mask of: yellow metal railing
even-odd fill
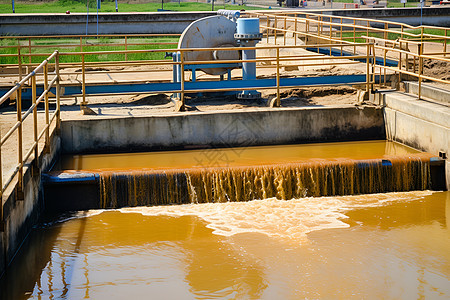
[[[343,17],[309,13],[275,12],[246,12],[246,16],[260,18],[261,27],[265,33],[267,43],[272,36],[275,44],[286,44],[286,35],[291,34],[294,39],[295,46],[301,36],[307,46],[312,40],[313,44],[323,44],[319,47],[329,47],[330,51],[334,48],[333,43],[348,44],[348,48],[352,49],[354,56],[359,52],[365,53],[365,45],[357,42],[361,41],[364,43],[371,42],[375,45],[372,50],[374,58],[379,53],[383,59],[383,65],[372,64],[374,74],[377,67],[384,80],[383,84],[386,85],[386,70],[394,71],[400,83],[403,74],[417,78],[419,85],[419,100],[421,96],[421,84],[423,80],[427,80],[446,84],[450,84],[450,81],[424,75],[424,58],[444,62],[450,62],[448,58],[449,54],[447,45],[450,41],[450,36],[446,36],[450,29],[436,26],[412,26],[402,23],[368,19]],[[425,51],[425,46],[436,46],[436,41],[442,42],[442,51]],[[386,67],[386,62],[389,57],[398,61],[398,67]],[[444,35],[426,34],[425,29],[440,30]],[[409,70],[409,58],[413,59],[412,70]],[[412,33],[405,30],[419,30],[419,34]],[[417,48],[414,50],[408,50],[413,44]],[[389,39],[390,35],[395,36],[395,40]],[[299,25],[303,25],[303,30],[299,30]],[[371,34],[379,35],[383,37],[371,36]],[[340,47],[342,54],[344,47]]]
[[[16,121],[12,127],[1,137],[0,146],[0,230],[3,230],[3,207],[6,200],[3,196],[4,192],[11,186],[15,179],[17,179],[16,190],[16,195],[18,200],[23,200],[23,186],[24,166],[29,161],[32,156],[37,168],[38,161],[39,143],[44,137],[44,149],[48,149],[50,142],[50,128],[55,121],[55,128],[59,128],[60,124],[60,92],[59,69],[59,52],[55,50],[52,54],[21,80],[10,90],[6,94],[0,98],[0,105],[15,94],[16,116]],[[11,139],[15,132],[17,135],[17,163],[13,168],[6,176],[6,180],[3,180],[4,171],[1,160],[2,154],[2,146]],[[33,130],[33,144],[25,150],[23,146],[23,131],[24,121],[32,114]],[[32,104],[29,109],[23,112],[22,107],[22,89],[28,81],[31,81],[32,95]],[[45,125],[42,130],[38,133],[38,104],[44,103]],[[49,96],[50,89],[55,86],[56,90],[56,108],[50,116]],[[36,90],[36,77],[39,72],[43,73],[44,92],[38,96]],[[49,74],[48,67],[51,60],[54,60],[54,65],[55,69],[54,73]]]
[[[270,89],[277,89],[277,100],[276,105],[280,106],[280,88],[279,84],[281,75],[280,69],[284,67],[309,67],[331,65],[338,65],[361,64],[361,62],[351,60],[362,59],[366,61],[366,89],[369,90],[374,83],[373,71],[371,55],[373,44],[369,43],[360,43],[359,46],[365,46],[368,50],[365,54],[349,56],[335,57],[330,58],[321,54],[309,54],[281,55],[279,50],[286,49],[304,49],[308,47],[330,46],[337,47],[345,47],[349,44],[334,44],[306,45],[289,45],[269,46],[247,47],[221,47],[220,51],[231,51],[254,50],[258,51],[267,50],[273,50],[275,55],[263,56],[250,60],[220,60],[221,64],[236,63],[255,62],[257,65],[257,70],[266,69],[273,69],[276,77],[277,86],[267,88]],[[215,60],[197,61],[187,61],[184,54],[188,52],[197,52],[214,51],[218,48],[184,48],[180,49],[163,49],[141,50],[130,50],[126,53],[149,53],[173,51],[180,53],[181,60],[177,63],[170,60],[144,61],[147,67],[146,72],[165,72],[170,71],[178,65],[182,72],[180,89],[168,90],[164,92],[180,94],[180,100],[176,106],[180,109],[184,109],[184,98],[185,90],[184,85],[186,78],[185,73],[192,72],[189,70],[185,70],[185,66],[200,64],[205,65],[212,64],[216,64],[220,61]],[[124,53],[121,51],[104,51],[98,52],[60,53],[59,56],[76,55],[82,57],[81,68],[81,94],[71,96],[77,96],[82,97],[81,106],[87,105],[86,96],[90,96],[86,91],[86,85],[88,84],[87,75],[92,74],[100,74],[105,71],[86,71],[91,67],[95,66],[99,68],[118,64],[111,62],[85,62],[85,56],[90,55],[99,55],[119,53]],[[219,88],[212,90],[207,90],[214,92],[223,91],[246,90],[246,88]],[[133,71],[116,70],[118,71],[108,71],[109,74],[135,72]],[[189,90],[189,92],[202,92],[202,90]],[[109,94],[94,94],[97,96],[104,96]],[[128,93],[113,93],[116,94],[130,94]],[[166,67],[162,71],[160,67]],[[66,75],[75,73],[63,73]],[[249,91],[255,88],[248,88]],[[132,94],[137,94],[137,92],[132,92]]]
[[[40,62],[33,64],[33,57],[45,57],[51,54],[54,49],[64,50],[73,49],[77,52],[84,52],[88,47],[90,51],[98,51],[94,48],[115,48],[119,47],[124,49],[124,61],[129,61],[126,51],[131,47],[150,47],[160,46],[177,45],[177,42],[149,41],[145,39],[170,38],[179,38],[180,34],[141,34],[111,35],[67,35],[45,36],[0,36],[0,53],[3,53],[0,58],[13,58],[18,63],[0,63],[3,68],[3,73],[6,73],[10,67],[15,68],[19,67],[19,81],[22,77],[23,69],[27,70],[39,65]],[[114,42],[104,42],[110,40]],[[7,54],[7,52],[16,52],[12,53]]]

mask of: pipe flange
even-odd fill
[[[247,34],[243,34],[235,33],[234,36],[235,39],[240,40],[261,40],[263,35],[261,34],[263,33]]]
[[[246,92],[248,93],[242,92],[237,94],[236,96],[238,99],[247,100],[260,99],[261,97],[261,93],[256,91],[251,91],[250,93]]]

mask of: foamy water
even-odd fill
[[[123,213],[139,213],[146,216],[158,216],[162,215],[178,217],[192,215],[199,217],[208,223],[207,227],[213,229],[214,234],[225,236],[230,236],[242,233],[259,233],[274,237],[293,239],[298,242],[308,242],[306,235],[310,232],[325,229],[350,227],[343,220],[347,218],[344,212],[355,208],[381,206],[387,203],[416,200],[432,194],[431,190],[410,192],[332,197],[321,197],[287,200],[268,199],[245,202],[212,203],[164,206],[140,207],[130,207],[117,210]]]

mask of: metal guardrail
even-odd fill
[[[60,124],[60,91],[59,68],[59,51],[54,51],[51,55],[40,64],[31,72],[21,80],[8,92],[0,98],[0,105],[8,99],[16,92],[16,110],[17,120],[7,133],[1,137],[0,148],[0,231],[4,231],[3,212],[3,208],[6,200],[3,196],[4,192],[8,189],[17,177],[16,193],[17,200],[23,200],[24,196],[23,191],[23,185],[24,167],[33,154],[33,162],[38,165],[39,143],[44,136],[45,143],[44,148],[48,150],[50,139],[50,128],[54,120],[56,124],[55,128],[59,128]],[[10,174],[8,174],[5,183],[3,180],[3,168],[1,160],[2,152],[2,147],[12,136],[17,130],[17,152],[18,158],[17,163]],[[23,149],[23,126],[24,122],[31,114],[33,118],[33,144],[27,149]],[[32,100],[32,104],[28,110],[23,113],[22,106],[21,91],[26,82],[30,80],[33,93]],[[38,133],[38,105],[44,101],[45,124],[44,128]],[[43,71],[44,83],[44,92],[38,96],[36,92],[36,79],[37,73]],[[52,115],[50,115],[49,100],[50,89],[55,85],[56,89],[56,108]],[[49,61],[55,60],[54,64],[55,68],[54,76],[50,78],[48,69]]]
[[[420,26],[416,27],[396,22],[378,20],[354,18],[307,13],[277,12],[246,12],[246,16],[260,18],[262,24],[261,28],[265,31],[265,37],[269,42],[269,37],[273,37],[277,45],[278,39],[282,38],[281,44],[286,44],[286,36],[291,33],[294,38],[294,44],[297,44],[298,38],[302,36],[306,45],[312,39],[314,44],[321,43],[334,44],[348,43],[353,55],[357,55],[357,48],[364,48],[363,43],[374,42],[373,54],[374,59],[377,60],[376,53],[382,53],[378,63],[372,65],[376,74],[375,68],[379,68],[380,78],[384,78],[384,82],[379,82],[379,86],[386,85],[386,70],[394,71],[400,83],[403,75],[409,75],[417,78],[419,85],[419,100],[421,96],[421,84],[424,79],[450,85],[450,81],[424,75],[424,59],[428,59],[446,62],[450,62],[450,52],[447,52],[447,44],[450,40],[450,36],[446,36],[450,29],[433,26]],[[436,42],[443,41],[442,52],[425,52],[426,42]],[[397,67],[389,66],[387,62],[389,53],[396,53],[393,57],[397,62]],[[441,30],[445,35],[426,34],[425,29]],[[409,45],[414,45],[418,48],[416,53],[409,50]],[[322,45],[321,47],[329,47],[328,53],[332,54],[334,46]],[[408,29],[420,30],[419,34],[404,31]],[[390,34],[396,36],[395,40],[389,39]],[[300,25],[304,26],[304,30],[299,30]],[[381,35],[384,37],[369,36],[372,35]],[[413,61],[410,69],[410,57]],[[339,54],[343,55],[342,46]]]
[[[197,48],[175,49],[175,51],[180,53],[181,60],[177,62],[166,60],[146,61],[145,65],[153,72],[162,66],[175,68],[179,66],[182,73],[180,83],[146,83],[141,90],[128,90],[124,87],[120,92],[120,84],[110,85],[104,85],[105,92],[97,92],[100,85],[94,86],[88,90],[87,74],[97,74],[102,72],[92,71],[87,71],[90,66],[100,68],[106,66],[117,65],[117,63],[105,62],[87,63],[84,57],[88,55],[101,55],[119,53],[124,53],[120,51],[87,52],[71,53],[59,53],[59,56],[74,55],[81,56],[81,90],[77,93],[71,93],[70,96],[82,96],[81,106],[87,106],[86,96],[93,95],[127,94],[152,93],[158,92],[179,94],[180,96],[177,106],[180,110],[184,108],[184,94],[189,93],[206,91],[210,92],[261,89],[277,89],[277,98],[276,105],[280,106],[280,88],[298,86],[294,80],[288,81],[281,78],[280,68],[287,67],[301,67],[333,65],[356,64],[360,62],[350,60],[361,60],[366,63],[366,72],[363,79],[358,78],[358,83],[365,83],[368,91],[373,84],[374,79],[371,66],[373,62],[371,56],[373,43],[360,44],[368,48],[367,54],[328,58],[321,54],[293,55],[280,55],[280,49],[305,49],[314,45],[308,45],[241,47],[221,47],[220,51],[265,50],[273,50],[276,54],[272,56],[266,56],[250,60],[241,59],[237,60],[203,61],[184,61],[185,52],[201,52],[218,50],[214,48]],[[246,62],[252,62],[257,63],[257,70],[271,68],[276,71],[276,80],[272,82],[266,82],[262,79],[257,79],[250,84],[243,84],[241,80],[227,80],[223,81],[207,80],[186,83],[185,71],[194,73],[195,69],[199,69],[214,65],[241,64]],[[130,50],[126,53],[145,53],[174,51],[174,49],[154,49],[150,50]],[[348,44],[338,44],[334,43],[325,46],[344,47]],[[108,73],[123,73],[123,71],[108,71]],[[319,63],[313,62],[321,59]],[[66,92],[69,87],[65,86]],[[209,85],[203,83],[208,81]],[[318,47],[324,45],[315,45]]]
[[[19,80],[21,80],[23,75],[23,68],[29,69],[40,64],[33,61],[32,57],[45,57],[49,55],[57,48],[60,52],[64,49],[75,49],[76,52],[83,52],[87,47],[92,51],[97,48],[119,47],[125,49],[124,57],[124,61],[128,61],[128,57],[126,52],[131,47],[149,47],[169,45],[177,45],[177,42],[158,42],[154,41],[148,42],[136,42],[136,40],[163,38],[178,38],[181,34],[136,34],[120,35],[105,34],[101,35],[70,35],[36,36],[0,36],[0,52],[6,52],[10,51],[16,53],[5,54],[1,54],[0,58],[14,58],[15,63],[0,63],[4,71],[11,67],[15,68],[19,67]],[[49,42],[47,45],[39,44]],[[109,40],[114,42],[105,42]],[[59,40],[64,42],[58,43]]]

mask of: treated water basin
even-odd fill
[[[278,164],[306,161],[350,159],[359,160],[382,158],[389,156],[398,156],[419,153],[419,151],[395,142],[381,140],[367,141],[307,144],[232,148],[216,148],[196,150],[168,151],[137,153],[107,154],[77,155],[66,155],[62,157],[60,170],[119,170],[142,169],[174,169],[221,167],[246,166]]]
[[[294,199],[289,201],[272,199],[238,202],[128,208],[104,211],[96,210],[67,215],[59,221],[37,227],[0,284],[0,299],[122,299],[126,297],[138,299],[152,298],[159,299],[338,299],[448,299],[450,295],[450,192],[416,192]]]

